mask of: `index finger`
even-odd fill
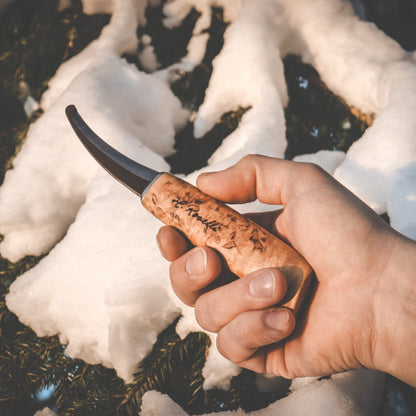
[[[267,204],[278,204],[285,205],[295,196],[329,183],[332,179],[325,171],[316,165],[300,162],[296,162],[259,155],[247,155],[237,163],[224,171],[204,173],[197,178],[197,186],[202,190],[212,196],[225,202],[234,203],[243,203],[258,200]]]

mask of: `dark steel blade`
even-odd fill
[[[83,144],[100,165],[114,177],[136,194],[142,196],[145,189],[159,173],[158,172],[136,162],[122,154],[109,145],[92,131],[79,114],[74,105],[69,105],[66,109],[66,115],[77,135]]]

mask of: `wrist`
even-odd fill
[[[386,372],[409,384],[416,386],[416,247],[416,243],[404,237],[394,233],[388,262],[378,281],[378,293],[374,293],[374,329],[371,344],[371,360],[370,367]]]

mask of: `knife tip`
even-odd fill
[[[71,104],[66,107],[65,112],[67,116],[68,117],[72,117],[73,114],[77,112],[75,105]]]

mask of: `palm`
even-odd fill
[[[368,358],[359,356],[360,351],[368,350],[368,345],[361,345],[371,341],[371,333],[356,334],[356,328],[372,328],[364,321],[372,319],[371,301],[375,288],[375,282],[367,278],[371,270],[384,266],[367,253],[376,251],[382,256],[387,247],[383,238],[384,222],[368,212],[367,216],[363,215],[363,205],[349,193],[344,193],[343,199],[338,196],[334,198],[334,186],[324,189],[320,183],[320,192],[312,192],[302,193],[293,198],[276,221],[276,228],[312,265],[319,283],[306,315],[291,338],[281,347],[267,350],[267,371],[292,377],[308,375],[324,375],[363,365],[361,361]],[[350,305],[358,305],[353,311]]]

